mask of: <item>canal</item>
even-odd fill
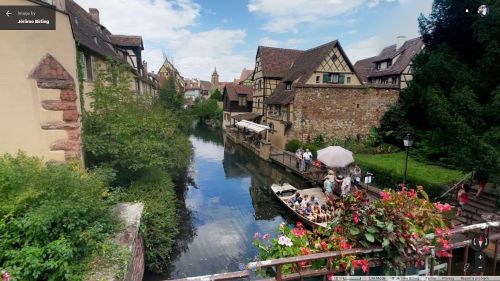
[[[254,232],[273,233],[282,222],[293,223],[293,218],[275,199],[269,188],[272,183],[287,182],[304,189],[308,185],[300,178],[273,164],[261,160],[256,156],[242,147],[224,143],[222,133],[199,125],[190,137],[194,150],[193,161],[186,181],[177,183],[177,195],[180,201],[179,212],[179,219],[182,223],[181,230],[175,251],[172,256],[170,269],[162,275],[146,273],[144,280],[152,281],[219,273],[239,270],[237,265],[250,261],[258,253],[252,244]]]

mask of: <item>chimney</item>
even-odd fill
[[[143,67],[143,77],[147,78],[148,76],[147,62],[145,61],[144,60],[142,65]]]
[[[89,8],[89,13],[93,19],[93,20],[99,24],[100,24],[99,10],[95,8]]]
[[[397,36],[396,49],[397,50],[403,45],[406,40],[406,36]]]

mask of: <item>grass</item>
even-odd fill
[[[459,181],[466,175],[460,171],[444,168],[439,166],[426,164],[412,159],[410,154],[408,162],[407,176],[417,182],[423,182],[438,186],[442,186]],[[404,170],[405,156],[405,152],[398,152],[400,153],[382,154],[355,154],[355,160],[361,167],[373,167],[385,170],[396,176],[400,176],[402,181]]]

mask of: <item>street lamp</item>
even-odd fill
[[[413,144],[413,140],[410,135],[411,134],[407,134],[403,139],[403,143],[405,148],[406,148],[406,152],[405,167],[404,174],[403,183],[406,187],[407,170],[407,167],[409,151],[410,148]]]

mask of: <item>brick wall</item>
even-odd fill
[[[294,110],[292,117],[293,127],[287,132],[287,140],[295,138],[300,140],[302,136],[301,119],[304,118],[305,122],[303,132],[305,141],[309,135],[311,140],[321,133],[326,139],[331,139],[335,138],[342,139],[349,137],[362,137],[367,135],[372,127],[378,126],[381,118],[388,108],[397,101],[399,94],[399,90],[395,88],[329,87],[304,87],[295,89]]]

